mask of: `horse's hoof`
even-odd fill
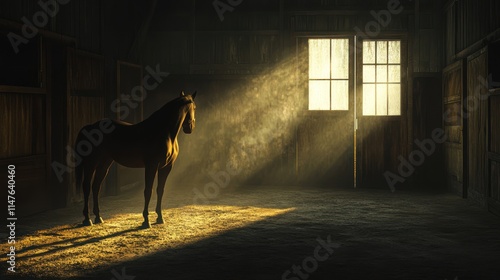
[[[159,224],[164,224],[164,222],[163,218],[157,218],[156,223]]]
[[[89,219],[85,219],[84,221],[83,219],[82,225],[85,226],[92,226],[93,224],[91,220]]]
[[[141,228],[144,229],[151,228],[151,227],[150,223],[145,221],[145,222],[142,223]]]
[[[104,223],[103,219],[100,217],[96,217],[95,220],[95,224],[99,224]]]

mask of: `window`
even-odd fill
[[[309,110],[349,110],[349,39],[308,39],[309,51]]]
[[[363,44],[363,101],[363,115],[368,116],[397,116],[401,115],[401,41],[377,40],[375,41],[364,41]]]

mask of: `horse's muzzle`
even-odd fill
[[[191,134],[194,129],[195,125],[195,120],[193,119],[184,121],[182,126],[183,128],[183,132],[187,134]]]
[[[183,132],[187,134],[191,134],[194,129],[194,123],[191,123],[183,125]]]

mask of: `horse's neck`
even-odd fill
[[[167,130],[167,134],[166,136],[174,141],[176,140],[186,116],[186,113],[181,111],[179,115],[175,115],[178,117],[172,119],[171,125],[168,126]]]
[[[180,111],[167,112],[164,114],[159,114],[154,117],[150,119],[147,119],[143,122],[152,130],[153,134],[155,134],[163,138],[167,139],[168,138],[174,141],[177,137],[179,133],[183,123],[186,116],[186,112],[178,110]]]

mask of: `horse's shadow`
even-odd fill
[[[82,246],[99,242],[103,240],[120,236],[129,233],[138,231],[144,229],[140,226],[131,228],[116,232],[105,236],[93,237],[75,237],[70,239],[66,239],[50,243],[35,245],[24,248],[20,251],[21,256],[18,259],[38,257],[49,255],[71,248],[74,248]],[[57,248],[52,249],[39,253],[29,254],[29,252],[34,250],[46,248],[54,247],[57,246]],[[84,227],[82,224],[76,224],[71,228],[78,229]],[[67,244],[64,247],[63,244]]]

